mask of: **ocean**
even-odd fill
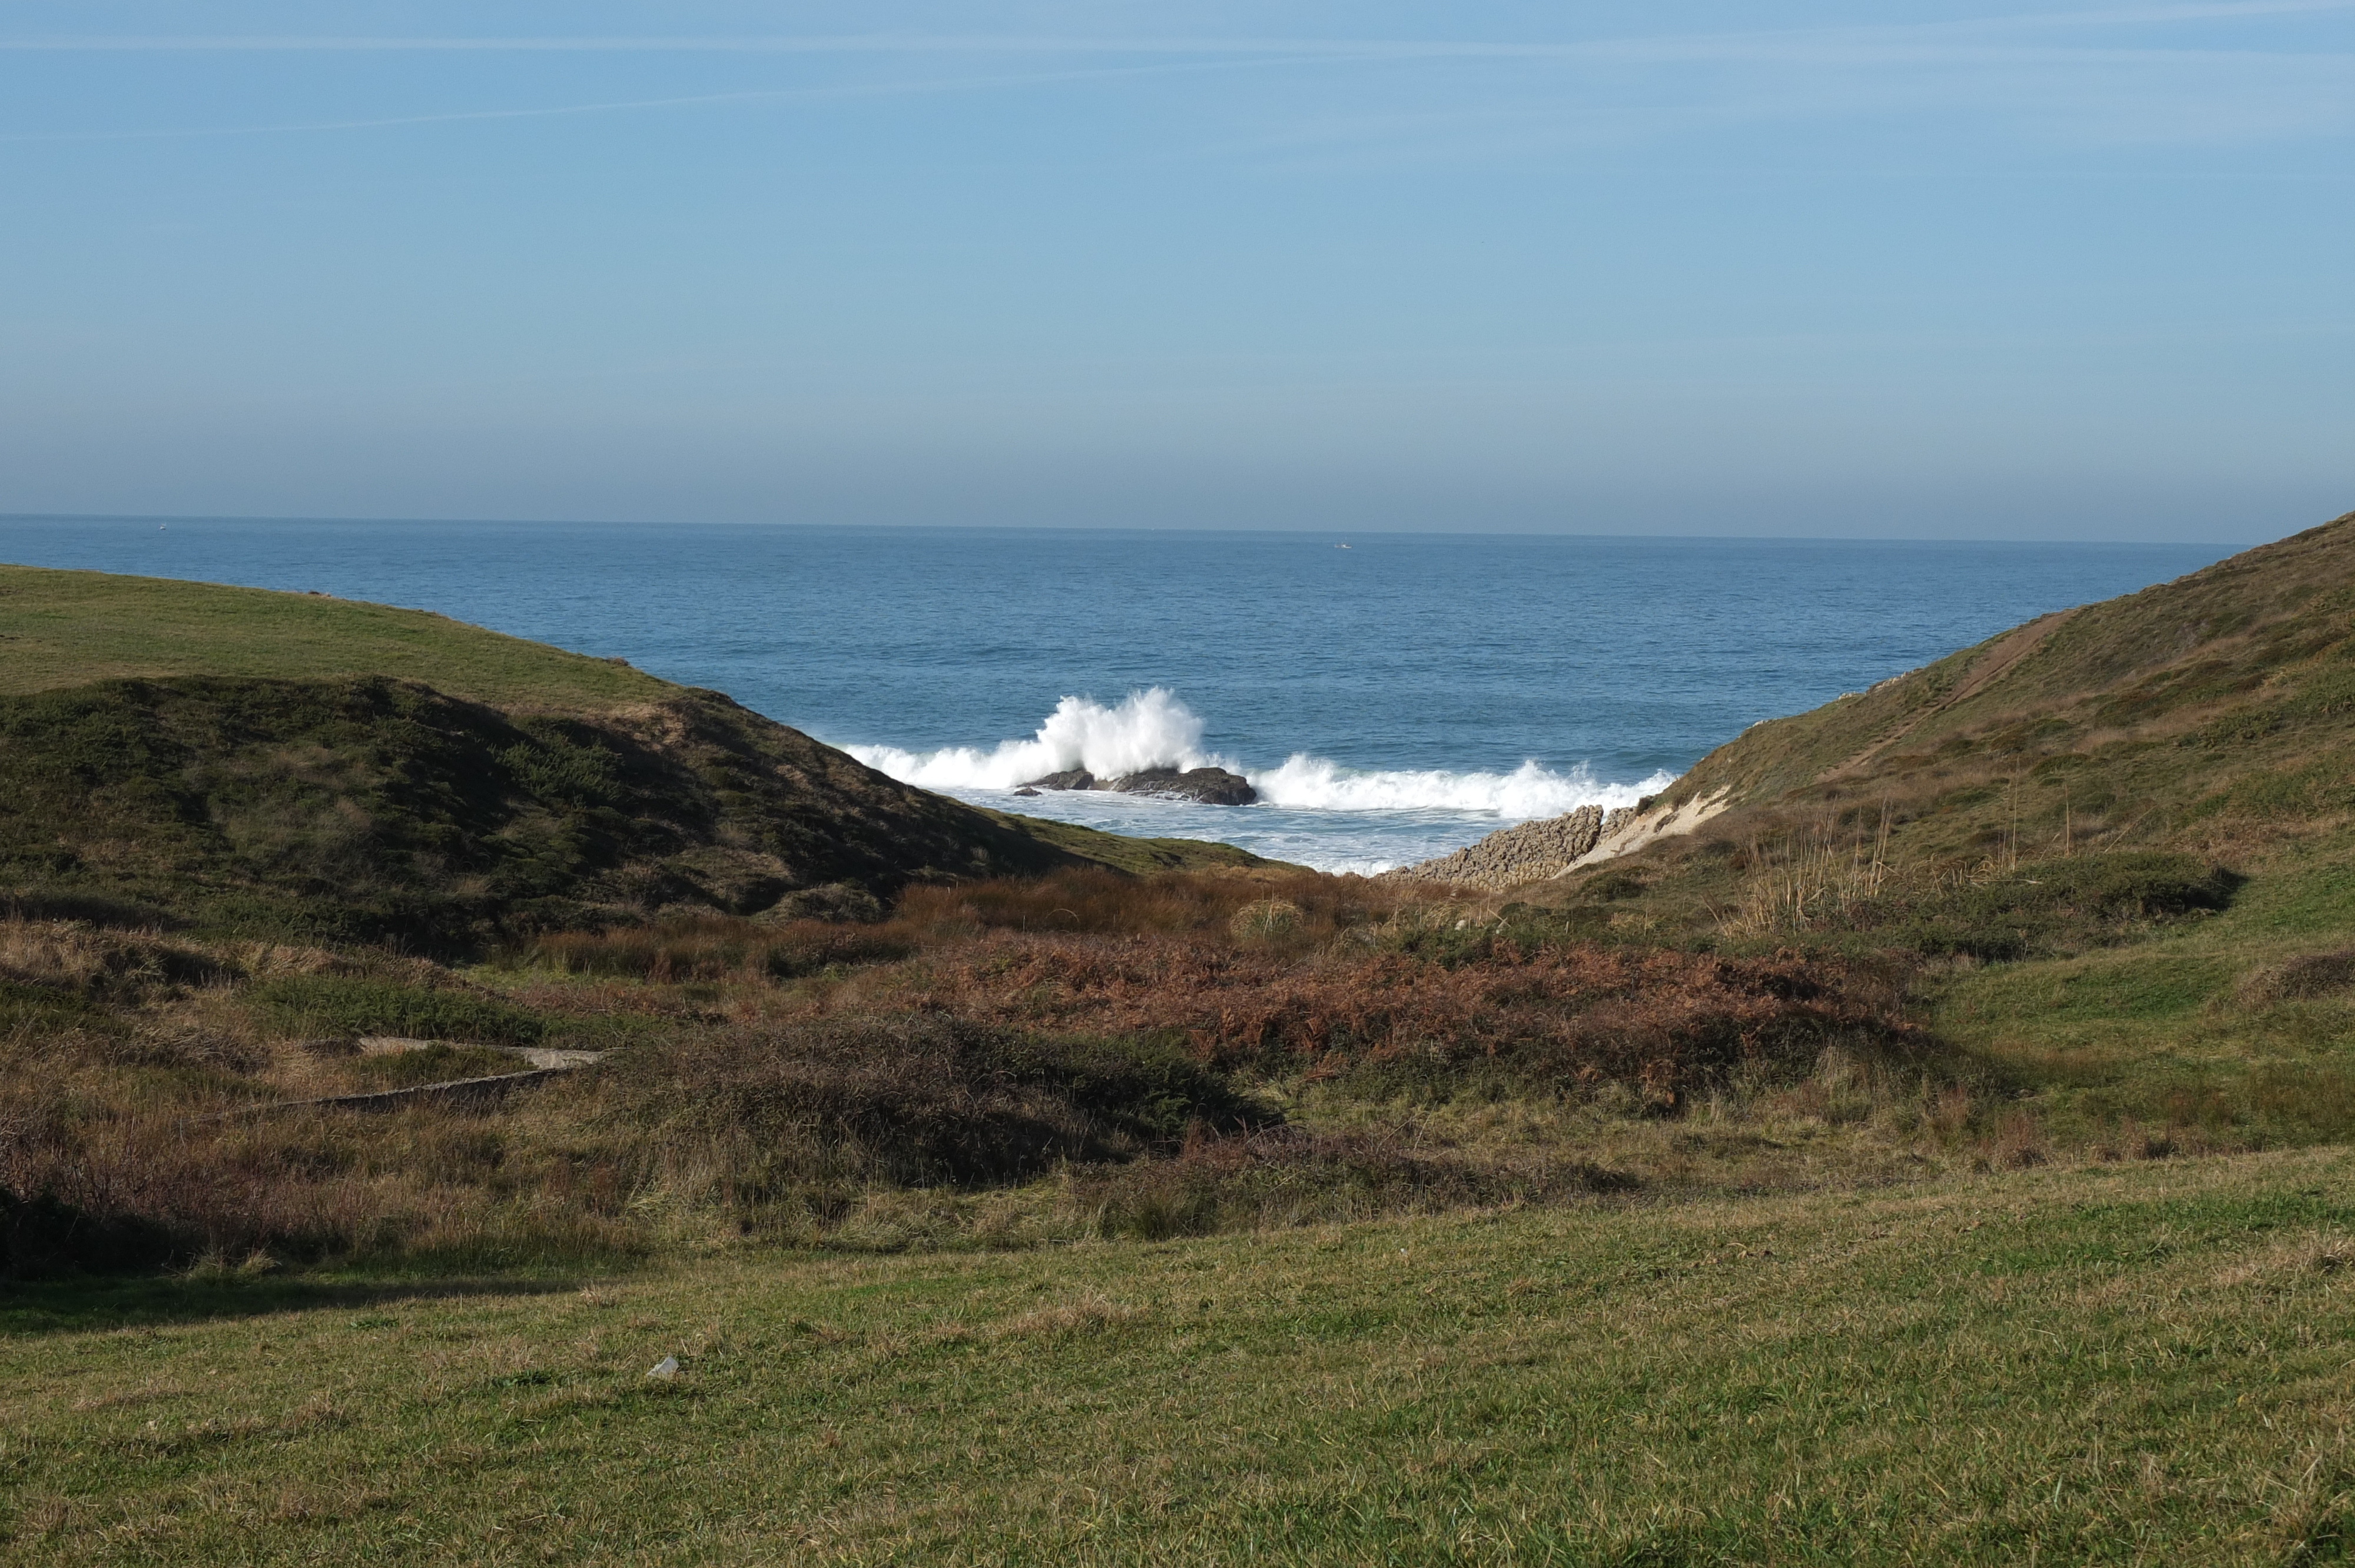
[[[2225,546],[1456,535],[312,521],[0,519],[0,560],[302,590],[421,608],[717,689],[898,777],[972,801],[1140,835],[1212,838],[1322,869],[1369,872],[1445,853],[1505,825],[1588,803],[1631,804],[1755,721],[1801,711],[1912,668],[2042,612],[2135,590],[2221,559]],[[1262,793],[1252,807],[1213,807],[1102,793],[1010,794],[1026,779],[1076,766],[1102,774],[1208,762],[1243,772]]]

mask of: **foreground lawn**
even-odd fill
[[[1024,1253],[864,1258],[772,1255],[709,1260],[607,1281],[372,1283],[287,1278],[16,1292],[0,1308],[0,1467],[12,1560],[46,1563],[623,1562],[2307,1563],[2338,1558],[2354,1491],[2355,1156],[2307,1152],[2016,1173],[1875,1194],[1548,1211]],[[666,1354],[684,1369],[667,1384],[645,1374]]]

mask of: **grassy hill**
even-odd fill
[[[418,950],[468,952],[504,931],[644,919],[665,912],[755,915],[797,897],[889,896],[911,882],[1037,872],[1090,863],[1127,870],[1259,863],[1228,845],[1136,841],[981,810],[901,784],[715,693],[677,687],[622,665],[501,635],[427,613],[295,594],[75,572],[0,567],[0,892],[20,911],[124,919],[189,919],[209,928],[326,941],[398,941]]]
[[[0,842],[21,892],[0,927],[0,1547],[27,1562],[1836,1562],[2319,1563],[2355,1542],[2355,1455],[2343,1400],[2355,1218],[2355,828],[2345,793],[2351,529],[2347,520],[2156,589],[2033,625],[1864,694],[1738,736],[1670,793],[1727,805],[1695,832],[1513,893],[1182,864],[1200,853],[969,811],[902,789],[723,699],[488,634],[421,637],[404,669],[278,667],[274,633],[223,634],[0,696]],[[514,1093],[357,1108],[337,1097],[504,1070],[501,1047],[602,1053]],[[265,595],[267,616],[350,610]],[[471,933],[421,957],[413,930]]]
[[[376,679],[424,684],[448,697],[509,710],[595,714],[664,701],[678,689],[615,660],[597,659],[478,628],[433,613],[306,594],[90,572],[0,565],[0,694],[21,695],[115,680],[189,678],[296,681]]]
[[[1765,811],[1784,813],[1774,828],[1879,835],[1884,810],[1891,828],[1881,858],[1957,867],[2132,846],[2172,848],[2231,858],[2341,827],[2355,817],[2355,514],[2137,594],[2047,616],[1921,669],[1799,716],[1760,725],[1711,753],[1663,797],[1662,807],[1722,795],[1750,814],[1720,822],[1718,834],[1771,832]]]
[[[1485,901],[1524,923],[1740,953],[1789,949],[1901,965],[1925,1028],[1992,1075],[2050,1130],[2147,1125],[2162,1145],[2185,1136],[2249,1145],[2339,1138],[2355,1130],[2355,1069],[2343,1046],[2355,1033],[2355,514],[2140,592],[2049,616],[1809,713],[1757,725],[1707,756],[1652,807],[1653,816],[1714,807],[1696,830]]]

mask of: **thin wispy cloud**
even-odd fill
[[[349,132],[748,104],[1015,90],[1159,74],[1278,69],[1350,72],[1242,114],[1214,139],[1232,148],[1420,143],[1412,155],[1444,158],[1654,139],[1762,122],[1947,113],[1988,114],[2098,141],[2211,141],[2325,133],[2355,121],[2355,53],[2202,43],[2212,25],[2355,13],[2355,0],[2228,0],[2224,3],[2108,7],[1894,25],[1809,26],[1561,40],[1431,38],[1098,37],[902,34],[745,37],[122,37],[0,39],[0,51],[736,55],[782,58],[996,62],[1000,69],[913,79],[820,84],[209,126],[27,131],[0,134],[0,143],[126,141]],[[1462,70],[1518,72],[1471,88]],[[2153,29],[2192,30],[2156,43]]]
[[[2053,28],[2057,27],[2145,26],[2201,21],[2243,20],[2345,12],[2355,8],[2355,0],[2249,0],[2245,3],[2226,3],[2127,7],[2086,11],[2022,14],[1983,18],[1958,18],[1946,21],[1906,25],[1914,31]]]
[[[17,143],[171,140],[353,131],[537,119],[762,102],[817,101],[948,94],[1211,70],[1230,70],[1284,63],[1279,56],[1264,60],[1167,64],[689,94],[553,105],[211,127],[181,127],[136,130],[0,133],[0,144]]]
[[[2355,10],[2355,0],[2250,0],[2243,4],[2181,5],[2028,14],[1881,26],[1757,29],[1577,40],[869,33],[843,35],[706,36],[621,35],[385,36],[279,35],[94,35],[0,38],[0,52],[130,52],[571,53],[883,55],[1264,54],[1322,58],[1420,59],[1569,59],[1668,52],[1678,58],[1808,46],[1811,40],[1855,48],[1882,42],[2027,30],[2111,28],[2332,14]]]

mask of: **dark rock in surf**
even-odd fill
[[[1029,781],[1016,792],[1034,794],[1041,790],[1106,790],[1216,805],[1244,805],[1256,801],[1256,791],[1245,778],[1222,768],[1207,767],[1182,771],[1172,768],[1150,768],[1113,779],[1100,779],[1085,769],[1066,770]]]
[[[1171,768],[1146,769],[1113,781],[1108,788],[1117,791],[1221,806],[1248,805],[1257,800],[1256,791],[1247,779],[1224,768],[1202,768],[1183,771]]]

